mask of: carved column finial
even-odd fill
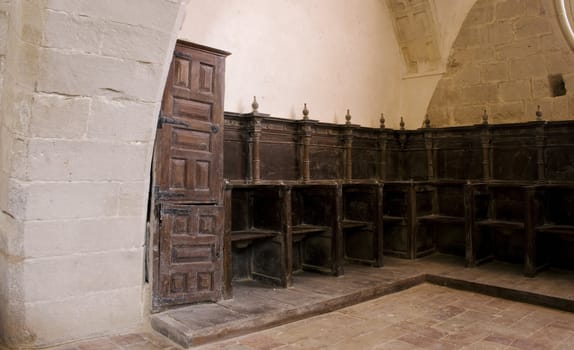
[[[252,107],[252,111],[253,113],[257,113],[258,111],[259,105],[256,99],[256,96],[254,96],[253,99],[253,101],[251,105]]]
[[[431,123],[428,113],[427,115],[426,113],[424,122],[425,128],[430,128],[430,123]]]
[[[405,130],[405,123],[402,116],[401,115],[400,124],[400,128],[401,130]]]
[[[537,110],[535,114],[536,114],[536,120],[538,121],[542,121],[543,113],[541,109],[541,107],[539,104],[537,107]]]
[[[350,125],[351,123],[351,118],[350,111],[351,110],[347,109],[347,112],[345,116],[346,121],[346,125]]]
[[[489,117],[486,110],[485,108],[482,116],[482,124],[488,124],[488,121]]]
[[[303,120],[308,120],[309,118],[309,111],[307,107],[307,105],[308,104],[304,103],[304,108],[302,112],[303,114]]]
[[[385,120],[384,115],[385,114],[381,113],[380,120],[380,128],[383,129],[385,128]]]

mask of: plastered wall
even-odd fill
[[[400,116],[404,117],[407,129],[420,127],[436,85],[445,69],[449,50],[466,15],[476,0],[429,0],[435,22],[441,62],[436,70],[418,75],[409,74],[399,51],[387,0],[350,1],[338,0],[315,0],[311,2],[300,1],[226,0],[215,2],[207,0],[191,0],[187,16],[179,38],[231,51],[233,55],[228,59],[226,99],[226,110],[236,112],[249,112],[252,95],[257,95],[261,106],[260,111],[284,118],[301,118],[302,103],[308,102],[312,117],[321,121],[343,123],[346,108],[350,108],[354,123],[377,128],[381,112],[385,114],[388,126],[398,128]]]
[[[535,120],[537,107],[541,106],[544,119],[550,120],[571,119],[574,114],[574,53],[568,45],[559,27],[553,0],[479,0],[473,7],[463,25],[450,53],[446,73],[439,82],[428,110],[434,125],[458,125],[479,123],[484,109],[488,113],[490,122],[495,123]],[[565,91],[561,91],[558,85],[565,87]]]
[[[347,107],[351,111],[353,123],[378,127],[380,112],[388,116],[388,125],[398,126],[400,87],[400,79],[403,65],[396,42],[386,2],[382,0],[321,0],[305,1],[283,0],[278,1],[258,0],[192,0],[188,6],[187,16],[179,38],[226,50],[232,53],[227,62],[225,110],[236,112],[250,112],[252,96],[257,95],[261,112],[284,118],[300,118],[304,103],[308,103],[311,118],[329,122],[343,123]]]

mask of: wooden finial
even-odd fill
[[[347,113],[345,117],[346,121],[346,124],[349,125],[351,124],[351,118],[350,111],[351,110],[347,109]]]
[[[427,115],[426,113],[424,122],[425,128],[430,128],[430,123],[431,123],[428,113]]]
[[[487,123],[488,125],[488,117],[489,119],[487,112],[485,108],[482,116],[483,123],[482,121],[482,123],[486,125]]]
[[[256,99],[256,96],[254,96],[253,99],[253,101],[251,105],[252,107],[252,111],[253,113],[257,113],[258,111],[259,105]]]
[[[401,115],[400,124],[400,128],[401,130],[405,130],[405,123],[402,116]]]
[[[385,114],[381,113],[380,122],[380,128],[383,129],[385,128],[385,120],[384,115]]]
[[[308,120],[309,118],[309,111],[307,107],[307,105],[308,104],[304,103],[304,108],[302,112],[303,114],[303,120]]]
[[[536,114],[536,120],[538,121],[542,121],[543,113],[541,109],[541,107],[539,104],[537,107],[537,110],[535,114]]]

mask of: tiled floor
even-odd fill
[[[465,268],[460,258],[440,254],[415,261],[389,258],[385,259],[385,267],[379,269],[355,265],[346,266],[345,276],[336,277],[307,273],[297,275],[291,289],[277,289],[255,283],[239,283],[235,285],[234,299],[214,304],[199,304],[172,310],[152,316],[152,322],[160,320],[171,330],[169,334],[181,344],[200,344],[211,341],[221,341],[197,347],[202,350],[231,349],[245,350],[280,349],[568,349],[574,349],[574,271],[546,270],[534,278],[523,277],[520,265],[494,262],[472,269]],[[151,330],[143,333],[133,333],[74,343],[55,348],[61,350],[173,350],[182,348]],[[566,312],[487,296],[493,295],[539,303],[570,311]],[[303,318],[309,318],[258,332],[254,331]],[[469,292],[446,288],[439,285],[447,285],[473,291]],[[230,335],[247,335],[226,340]],[[360,301],[365,302],[344,308]],[[333,312],[311,317],[329,311]]]
[[[192,305],[152,315],[151,323],[153,328],[183,346],[200,345],[230,337],[243,335],[293,321],[336,310],[411,287],[427,281],[436,284],[456,287],[475,292],[554,307],[574,312],[574,271],[546,270],[534,278],[523,277],[521,265],[495,261],[472,269],[464,268],[464,258],[439,254],[416,260],[386,258],[384,268],[374,268],[358,265],[345,265],[345,276],[335,277],[308,272],[295,275],[293,287],[287,289],[275,288],[252,281],[234,283],[233,299],[213,304]]]
[[[198,350],[210,350],[235,349],[239,350],[302,349],[448,349],[574,349],[574,314],[565,312],[442,287],[425,283],[402,292],[385,296],[336,311],[241,337],[197,347]],[[175,349],[179,347],[153,334],[139,333],[105,338],[68,345],[57,350],[144,350]]]
[[[574,349],[574,314],[500,299],[428,284],[423,284],[405,291],[346,308],[341,310],[223,342],[203,346],[198,348],[202,350],[237,349],[383,349]]]

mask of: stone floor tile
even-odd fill
[[[414,333],[410,333],[398,339],[402,341],[424,349],[448,350],[453,349],[458,349],[459,347],[454,344],[439,340],[435,338],[432,338]]]
[[[466,311],[467,309],[458,306],[452,305],[448,305],[441,307],[437,310],[428,314],[428,317],[432,318],[439,321],[445,321]]]
[[[513,347],[523,350],[548,350],[552,349],[552,345],[550,345],[536,339],[528,338],[519,338],[514,341],[511,345]]]
[[[122,348],[120,346],[112,342],[109,338],[105,337],[106,338],[102,338],[81,342],[77,344],[77,349],[80,350],[118,350]]]
[[[467,350],[504,350],[508,348],[506,345],[499,344],[485,341],[480,341],[473,343],[465,346],[460,349]]]
[[[386,342],[379,345],[373,348],[373,350],[413,350],[424,349],[410,343],[405,342],[401,340],[393,340]]]
[[[547,326],[531,335],[527,339],[535,341],[542,344],[550,346],[551,348],[556,346],[561,343],[567,339],[572,335],[574,335],[574,331],[568,331],[563,328],[558,328],[550,326]],[[574,348],[574,344],[572,344],[573,349]]]
[[[249,335],[241,338],[238,342],[239,344],[248,346],[254,349],[259,350],[270,350],[278,348],[287,344],[278,340],[272,338],[261,333],[254,333],[256,334]]]
[[[507,335],[505,334],[500,334],[494,333],[484,338],[483,340],[487,342],[490,342],[502,345],[509,346],[516,340],[516,337]]]
[[[156,350],[165,349],[167,348],[160,347],[150,342],[146,341],[146,342],[134,344],[124,347],[125,350]]]
[[[125,334],[113,336],[110,337],[110,340],[114,343],[120,346],[127,346],[140,343],[143,343],[147,341],[143,334],[137,333],[127,333],[129,334]]]
[[[173,342],[167,338],[157,333],[153,332],[146,332],[144,333],[140,333],[147,341],[147,342],[151,343],[157,347],[161,349],[167,349],[172,347],[181,348],[181,347]]]

